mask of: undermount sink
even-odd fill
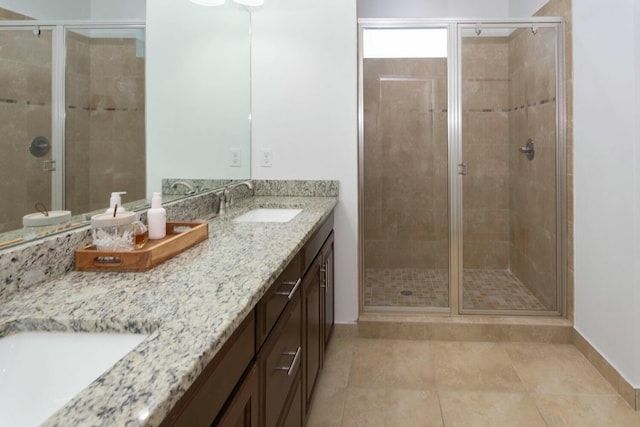
[[[241,215],[233,220],[235,222],[272,222],[285,223],[290,221],[303,210],[301,209],[293,209],[271,208],[260,208],[252,210]]]
[[[144,340],[146,335],[134,334],[60,332],[23,332],[0,338],[0,426],[31,426],[40,424],[64,405]]]

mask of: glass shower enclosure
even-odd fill
[[[563,56],[562,21],[557,18],[536,18],[522,22],[418,21],[396,21],[364,20],[360,22],[360,136],[359,140],[361,313],[420,312],[447,314],[563,315],[564,305],[565,243],[566,236]]]

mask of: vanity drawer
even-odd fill
[[[258,356],[261,373],[261,417],[265,422],[264,427],[273,427],[279,424],[280,419],[287,417],[285,407],[291,393],[297,391],[296,387],[301,380],[301,369],[303,361],[301,337],[302,311],[300,292],[296,293],[275,327]]]
[[[301,259],[300,254],[296,254],[282,273],[258,303],[256,310],[257,319],[256,342],[256,348],[259,349],[266,339],[286,306],[298,291],[301,283]]]

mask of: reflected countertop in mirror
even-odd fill
[[[162,200],[164,205],[170,203],[192,196],[211,191],[218,191],[226,186],[239,182],[234,180],[218,179],[206,180],[208,179],[192,179],[170,178],[162,180],[163,185]],[[39,238],[45,237],[75,229],[81,227],[89,225],[91,216],[105,212],[108,203],[105,203],[105,208],[73,216],[69,222],[52,228],[48,228],[35,239],[25,239],[23,229],[16,229],[4,233],[0,233],[0,250],[21,244],[30,242]],[[129,211],[143,212],[150,207],[151,202],[151,198],[146,198],[123,203],[122,207]]]

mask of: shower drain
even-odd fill
[[[399,293],[404,296],[409,296],[413,295],[413,292],[409,290],[403,290]]]

